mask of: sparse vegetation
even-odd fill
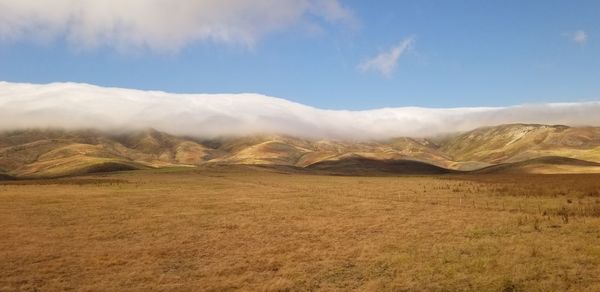
[[[304,290],[482,290],[499,291],[544,290],[599,290],[600,252],[597,244],[600,237],[600,201],[593,191],[600,188],[600,175],[448,176],[364,177],[309,175],[276,169],[249,167],[211,167],[198,169],[149,170],[53,180],[3,181],[0,189],[0,290],[226,290],[237,289],[283,291]]]
[[[79,175],[91,173],[153,168],[190,167],[211,164],[240,165],[263,165],[296,168],[329,174],[352,175],[371,175],[384,173],[399,174],[439,174],[453,172],[470,172],[490,174],[571,173],[600,173],[600,128],[580,128],[561,126],[510,124],[476,129],[466,133],[450,135],[444,139],[428,139],[403,137],[374,141],[355,141],[319,140],[281,135],[267,135],[206,139],[182,137],[150,129],[142,131],[130,131],[117,134],[95,130],[84,130],[36,129],[0,132],[0,180],[15,178],[43,178]],[[598,190],[591,189],[591,194],[599,196]]]

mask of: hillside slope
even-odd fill
[[[441,151],[448,154],[455,161],[475,161],[495,164],[507,162],[516,162],[544,156],[558,156],[600,162],[600,128],[587,127],[577,128],[562,126],[512,124],[500,126],[481,128],[451,137],[439,142]]]
[[[484,174],[557,174],[580,173],[600,173],[600,163],[593,162],[563,157],[549,156],[547,157],[540,157],[528,160],[518,162],[504,163],[488,167],[475,171],[475,173]]]
[[[348,155],[354,155],[377,160],[411,159],[445,167],[454,163],[447,155],[438,151],[436,145],[424,139],[400,138],[384,141],[372,141],[366,142],[358,141],[310,140],[285,136],[269,135],[271,136],[258,136],[226,139],[212,142],[218,151],[226,154],[208,161],[216,163],[239,164],[272,164],[305,167],[318,162],[332,160],[338,160]]]
[[[315,170],[331,174],[354,175],[392,174],[415,174],[419,175],[434,174],[441,174],[450,173],[450,170],[427,163],[411,160],[384,160],[372,159],[356,156],[346,157],[342,159],[321,161],[307,166],[308,169]]]
[[[495,166],[531,160],[542,157],[560,157],[600,163],[600,128],[513,124],[476,129],[469,132],[448,136],[442,139],[418,139],[403,137],[379,141],[312,140],[288,136],[272,135],[241,137],[229,137],[207,140],[176,136],[154,130],[117,133],[109,133],[93,130],[68,131],[48,129],[23,130],[0,133],[0,175],[7,177],[54,177],[94,172],[182,166],[190,167],[209,164],[265,165],[284,166],[309,170],[333,170],[346,173],[353,172],[357,173],[378,171],[403,173],[407,169],[415,173],[441,173],[439,169],[471,171]],[[573,167],[568,168],[559,159],[533,160],[528,168],[548,168],[552,165],[563,165],[554,167],[554,171],[573,171]],[[578,167],[579,171],[592,171],[593,167]],[[513,165],[520,168],[525,166]]]
[[[150,167],[161,167],[179,165],[198,165],[205,162],[210,156],[212,151],[199,143],[152,130],[118,135],[112,135],[97,131],[26,130],[20,131],[7,132],[0,135],[0,170],[9,175],[23,177],[37,177],[60,176],[105,171],[140,169]]]

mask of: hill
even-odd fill
[[[7,180],[11,180],[15,179],[13,177],[1,172],[0,173],[0,181]]]
[[[447,155],[436,150],[437,146],[425,139],[400,138],[384,141],[353,141],[319,140],[314,141],[286,136],[271,135],[225,139],[217,143],[213,143],[220,152],[225,154],[209,161],[214,162],[240,164],[271,164],[304,167],[320,161],[337,160],[349,155],[354,155],[379,160],[402,159],[408,158],[446,167],[452,163]]]
[[[504,163],[488,167],[475,171],[475,173],[484,174],[552,174],[583,173],[600,173],[600,163],[598,163],[570,158],[564,157],[548,156],[550,157],[541,157],[523,161],[510,163]]]
[[[492,127],[480,128],[445,139],[439,142],[441,151],[449,155],[454,161],[475,161],[495,164],[500,163],[522,161],[538,157],[551,156],[558,156],[600,162],[600,128],[588,127],[577,128],[557,125],[553,126],[544,125],[511,124]]]
[[[53,177],[104,171],[128,170],[141,169],[151,167],[161,167],[181,165],[199,165],[209,158],[211,150],[196,142],[151,130],[140,132],[114,135],[98,131],[27,130],[7,132],[0,135],[0,169],[10,175],[22,177]]]
[[[415,174],[419,175],[434,174],[443,174],[451,172],[450,170],[427,163],[411,160],[379,160],[356,156],[334,160],[328,160],[317,162],[306,167],[309,169],[331,174],[352,175],[397,174]]]
[[[293,169],[303,168],[308,171],[325,171],[333,173],[446,173],[450,171],[470,171],[474,170],[499,171],[503,169],[537,169],[553,167],[554,171],[576,172],[593,171],[593,167],[566,167],[564,161],[555,159],[535,160],[544,157],[560,157],[600,163],[600,128],[513,124],[482,128],[435,139],[428,139],[404,137],[378,141],[313,140],[279,135],[263,135],[244,137],[228,137],[209,139],[176,136],[151,129],[131,132],[111,133],[94,130],[69,131],[50,129],[39,129],[12,131],[0,133],[0,175],[7,177],[57,177],[97,172],[169,167],[192,167],[211,164],[239,165],[283,166]],[[515,163],[523,162],[529,166]]]

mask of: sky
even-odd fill
[[[412,106],[441,108],[503,106],[564,102],[600,101],[600,1],[509,0],[499,1],[298,0],[198,0],[132,0],[128,1],[66,0],[43,1],[31,0],[0,0],[0,80],[15,83],[77,82],[103,86],[165,91],[175,93],[255,93],[277,97],[321,109],[358,110]]]

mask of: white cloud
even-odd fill
[[[573,41],[574,41],[580,44],[585,44],[587,41],[588,36],[587,35],[585,31],[579,30],[580,31],[576,31],[573,36]]]
[[[66,83],[55,83],[44,85],[0,82],[0,130],[57,127],[70,129],[93,128],[104,130],[131,130],[151,128],[175,134],[203,137],[212,137],[226,135],[247,135],[269,133],[318,138],[361,139],[376,139],[403,136],[425,137],[444,133],[469,130],[479,127],[510,123],[532,123],[600,126],[600,102],[523,105],[507,107],[449,108],[420,108],[416,107],[390,108],[361,111],[325,110],[311,107],[281,99],[257,94],[173,94],[155,91],[145,91],[115,88],[105,88],[86,84]]]
[[[572,41],[576,42],[578,44],[583,45],[587,42],[588,38],[588,36],[586,32],[582,30],[577,30],[579,31],[576,31],[571,34]]]
[[[122,50],[145,48],[160,51],[176,51],[193,42],[204,41],[239,44],[246,46],[252,46],[267,34],[304,23],[312,27],[317,26],[319,21],[340,22],[352,20],[352,13],[337,0],[134,0],[8,0],[0,0],[0,41],[45,41],[63,37],[76,48],[93,48],[101,46],[113,47]]]
[[[414,37],[408,37],[400,42],[398,45],[392,48],[388,51],[380,53],[380,54],[361,63],[358,67],[361,71],[365,72],[370,71],[376,71],[386,77],[390,77],[393,72],[396,68],[398,63],[399,58],[409,49],[411,48],[414,42]]]

